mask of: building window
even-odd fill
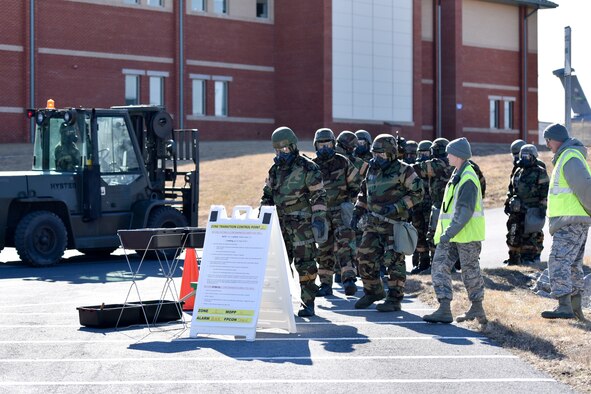
[[[213,0],[214,12],[220,14],[226,14],[228,13],[227,0]]]
[[[228,116],[228,81],[215,81],[215,116]]]
[[[139,0],[123,0],[124,4],[135,4],[133,5],[139,4]]]
[[[505,100],[504,103],[504,128],[507,129],[513,129],[514,127],[514,107],[515,101],[513,100]]]
[[[149,85],[150,89],[149,94],[149,100],[150,105],[163,105],[164,101],[164,78],[157,76],[150,76],[149,81]]]
[[[191,11],[200,11],[202,12],[206,11],[206,0],[191,0]]]
[[[268,0],[257,0],[256,5],[256,16],[259,18],[268,18]]]
[[[491,98],[490,101],[490,128],[493,129],[499,129],[500,127],[501,120],[500,116],[501,100],[496,98]]]
[[[164,5],[164,0],[147,0],[147,4],[150,6],[157,7],[163,7]]]
[[[125,105],[135,105],[139,104],[139,75],[125,75]]]
[[[205,115],[205,109],[206,99],[205,101],[206,93],[206,81],[204,80],[194,79],[192,82],[192,111],[193,115]]]

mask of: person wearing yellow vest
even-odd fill
[[[468,159],[472,156],[470,144],[466,138],[459,138],[450,142],[446,148],[450,164],[455,168],[445,189],[443,200],[434,238],[436,248],[432,265],[432,280],[435,292],[440,305],[434,313],[423,316],[423,320],[432,323],[449,323],[453,322],[450,304],[453,297],[451,270],[459,257],[462,268],[461,275],[471,303],[470,309],[464,314],[457,317],[456,322],[476,319],[482,324],[487,322],[486,315],[482,305],[484,294],[484,282],[480,271],[479,258],[481,250],[481,243],[485,237],[485,226],[481,187],[478,177]]]
[[[591,223],[591,170],[586,161],[587,153],[586,149],[582,143],[576,139],[570,138],[567,129],[561,124],[552,124],[545,129],[543,134],[547,145],[554,154],[552,161],[554,168],[551,176],[548,197],[548,203],[549,231],[552,237],[552,244],[548,264],[551,293],[551,297],[558,299],[559,304],[553,311],[542,311],[542,317],[550,319],[561,318],[565,319],[574,318],[584,320],[581,302],[584,285],[583,258],[589,227]]]

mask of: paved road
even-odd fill
[[[212,336],[189,339],[189,331],[178,324],[151,331],[142,327],[121,330],[89,329],[80,326],[76,306],[123,302],[131,284],[127,263],[121,255],[102,262],[93,262],[81,256],[74,256],[56,267],[33,269],[16,262],[0,263],[0,392],[168,392],[174,390],[182,392],[299,392],[322,393],[338,391],[390,392],[397,388],[409,393],[466,391],[488,393],[510,392],[565,393],[572,390],[536,370],[478,333],[459,325],[426,325],[419,317],[431,310],[415,299],[405,299],[402,313],[380,313],[373,309],[358,311],[353,308],[354,298],[346,300],[338,286],[333,297],[318,300],[316,317],[309,319],[296,318],[298,334],[259,332],[255,342]],[[145,299],[160,293],[164,280],[155,261],[144,265],[137,283]],[[0,257],[2,262],[13,251],[5,250]],[[176,271],[175,284],[180,284],[180,270]]]
[[[497,268],[503,266],[502,262],[508,258],[508,248],[506,244],[506,225],[507,217],[504,213],[503,208],[485,209],[486,235],[486,240],[483,242],[481,256],[481,268]],[[551,238],[548,229],[548,221],[544,228],[545,235],[544,242],[544,249],[541,258],[542,261],[548,261],[551,244]],[[585,254],[587,256],[591,255],[591,243],[588,238],[586,245]]]

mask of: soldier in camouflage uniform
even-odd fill
[[[432,203],[430,219],[429,220],[429,229],[427,233],[427,240],[431,254],[431,262],[435,251],[435,246],[433,239],[439,211],[442,203],[444,190],[453,170],[449,163],[446,151],[446,147],[449,142],[446,138],[437,138],[433,143],[431,149],[432,158],[428,160],[415,163],[413,167],[420,178],[428,180],[429,191]],[[430,263],[428,267],[421,273],[430,274]]]
[[[273,205],[277,207],[278,216],[289,260],[294,262],[295,267],[298,272],[301,291],[301,298],[304,303],[303,308],[298,312],[298,316],[314,316],[314,301],[318,287],[315,283],[318,269],[315,259],[317,255],[314,233],[323,234],[326,229],[326,201],[327,197],[320,170],[312,160],[300,155],[297,146],[297,138],[292,130],[286,127],[280,127],[273,132],[272,139],[273,146],[276,152],[275,163],[270,169],[265,184],[261,201],[261,205]]]
[[[372,155],[370,149],[372,142],[372,138],[369,132],[365,130],[357,130],[355,133],[358,139],[358,145],[355,149],[355,156],[360,158],[367,163],[372,159]]]
[[[468,160],[471,156],[471,150],[469,142],[464,138],[459,138],[449,143],[447,147],[449,162],[455,169],[445,189],[441,210],[434,239],[437,246],[432,265],[432,276],[434,289],[440,305],[434,313],[424,316],[423,320],[434,323],[451,323],[453,319],[450,304],[453,297],[451,270],[457,259],[461,259],[462,267],[462,279],[466,288],[471,305],[470,309],[464,314],[457,317],[456,321],[460,322],[477,319],[481,323],[487,323],[486,315],[482,305],[482,301],[484,297],[484,282],[480,271],[479,260],[481,246],[485,233],[485,224],[481,190],[479,181],[476,174]]]
[[[509,259],[503,263],[510,265],[525,264],[532,264],[536,257],[540,255],[543,248],[543,231],[528,234],[524,234],[524,223],[528,208],[541,208],[545,216],[546,209],[549,179],[545,168],[537,165],[537,150],[534,145],[524,144],[520,150],[519,159],[509,185],[505,207],[505,213],[509,215],[507,222],[507,244],[509,248]]]
[[[355,152],[360,145],[357,135],[349,131],[342,131],[337,138],[336,151],[347,157],[357,169],[359,178],[356,184],[358,188],[355,194],[351,200],[352,203],[355,204],[361,181],[365,176],[369,167],[369,159],[368,161],[356,156]],[[360,244],[363,232],[358,229],[355,231],[355,246]],[[340,283],[341,279],[340,275],[335,275],[335,282]],[[365,138],[369,138],[371,141],[371,137],[366,131],[362,130],[360,130],[368,135],[363,134]],[[356,251],[354,257],[355,264],[357,267],[356,256]]]
[[[410,164],[410,165],[414,164],[417,160],[417,154],[418,146],[417,142],[413,140],[410,140],[406,142],[406,144],[404,150],[403,160],[406,164]]]
[[[73,126],[69,126],[67,123],[63,123],[60,127],[60,141],[56,146],[54,151],[56,168],[57,171],[75,171],[76,167],[80,166],[81,157],[80,152],[76,144],[78,137],[75,129]]]
[[[584,273],[582,268],[585,246],[591,221],[591,170],[587,161],[587,151],[584,145],[579,141],[570,137],[566,128],[559,124],[553,124],[544,129],[544,137],[547,145],[555,155],[552,160],[554,167],[550,181],[548,200],[549,231],[553,239],[548,265],[551,291],[550,296],[558,299],[559,304],[554,310],[541,312],[542,317],[550,319],[561,318],[576,318],[580,320],[585,320],[582,308],[582,295],[584,287]]]
[[[362,182],[352,221],[352,227],[355,228],[359,225],[364,231],[361,243],[358,247],[359,272],[363,281],[365,295],[355,303],[355,308],[360,309],[367,308],[374,302],[382,299],[386,296],[382,281],[379,276],[381,258],[387,268],[388,295],[385,302],[376,306],[378,311],[398,311],[402,308],[400,304],[403,297],[406,278],[405,255],[395,252],[393,242],[393,226],[396,221],[407,221],[409,217],[409,209],[422,200],[423,194],[423,186],[421,180],[410,166],[396,159],[397,147],[395,138],[388,134],[380,134],[374,141],[371,148],[374,158],[370,162],[370,166],[366,178]],[[358,224],[363,216],[363,223]]]
[[[429,253],[429,244],[427,240],[427,234],[429,227],[429,222],[432,202],[430,196],[428,178],[422,178],[424,186],[424,199],[412,209],[412,224],[417,229],[418,237],[417,246],[412,258],[413,268],[409,274],[417,274],[429,268],[431,264]],[[425,162],[431,158],[431,148],[432,142],[428,140],[423,140],[418,144],[417,151],[417,162]]]
[[[328,236],[326,242],[319,244],[318,262],[319,266],[318,273],[321,285],[316,296],[327,296],[332,294],[333,275],[336,267],[341,276],[344,290],[346,295],[354,295],[357,290],[356,283],[356,272],[353,264],[355,247],[355,232],[350,226],[350,219],[353,209],[352,202],[359,190],[359,179],[358,172],[349,159],[335,151],[335,137],[331,129],[323,128],[316,131],[314,139],[314,145],[317,155],[314,161],[320,168],[327,196],[327,208]]]

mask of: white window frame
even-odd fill
[[[214,99],[215,106],[215,116],[228,116],[229,111],[228,108],[228,98],[229,82],[226,78],[225,80],[219,79],[214,81],[214,90],[215,100]]]
[[[194,78],[192,81],[192,114],[195,116],[205,116],[206,114],[207,80],[205,79]]]
[[[149,77],[149,105],[164,105],[164,76],[155,76],[153,75]]]
[[[190,5],[190,10],[193,12],[206,12],[207,8],[207,0],[191,0]],[[194,6],[197,4],[199,6]]]
[[[147,0],[147,5],[153,7],[163,7],[165,6],[164,1],[165,0]]]
[[[515,98],[509,97],[503,97],[504,111],[504,129],[513,129],[515,120],[514,118],[515,104]]]
[[[256,0],[256,4],[255,7],[258,7],[255,10],[256,17],[260,19],[269,19],[269,0]],[[264,14],[258,15],[258,8],[259,3],[260,3],[264,4],[264,8],[265,10]]]
[[[490,122],[489,125],[491,129],[500,129],[500,123],[501,119],[500,115],[501,105],[501,97],[495,96],[489,96],[489,118]]]
[[[229,13],[229,7],[228,0],[213,0],[213,12],[217,14],[226,15],[230,14]],[[221,10],[219,9],[220,5],[223,6]]]
[[[135,105],[139,104],[140,98],[140,74],[124,74],[125,82],[125,88],[124,99],[126,105]],[[134,102],[128,102],[128,99],[132,100],[131,99],[130,93],[132,93],[132,90],[136,90],[133,92],[135,96]],[[129,84],[132,80],[135,84],[135,89]]]

